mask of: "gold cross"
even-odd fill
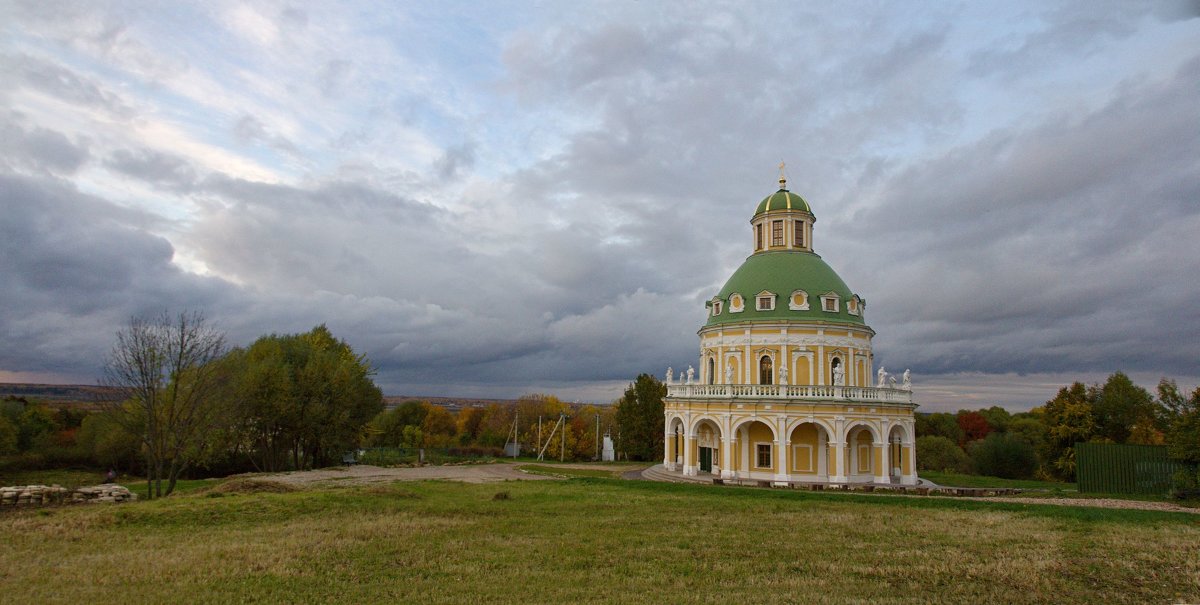
[[[781,190],[785,188],[786,181],[785,172],[785,162],[781,161],[779,165],[780,175],[779,181]]]

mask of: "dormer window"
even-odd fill
[[[711,310],[712,316],[717,316],[721,314],[722,308],[722,302],[718,300],[719,301],[713,301],[711,306],[712,312]]]
[[[855,294],[847,303],[847,312],[852,315],[858,316],[860,314],[860,310],[861,306],[859,297]]]
[[[840,297],[835,293],[832,292],[821,296],[822,310],[826,312],[838,312],[840,309]]]
[[[789,310],[809,310],[809,305],[808,296],[806,292],[802,290],[796,290],[791,295],[789,299]]]
[[[756,311],[773,311],[775,308],[775,294],[766,291],[759,293],[756,297]]]
[[[730,305],[730,313],[741,313],[744,309],[744,301],[741,295],[736,293],[731,295],[729,299]]]

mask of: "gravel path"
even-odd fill
[[[1041,498],[1000,496],[998,497],[964,497],[958,499],[994,502],[1012,502],[1030,504],[1046,504],[1050,505],[1142,510],[1173,512],[1180,512],[1194,514],[1200,514],[1200,508],[1193,508],[1165,502],[1113,499],[1107,498],[1101,499],[1079,498]]]

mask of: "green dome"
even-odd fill
[[[710,311],[706,326],[751,321],[766,321],[785,320],[831,322],[866,326],[861,314],[865,302],[860,302],[859,315],[851,315],[848,310],[848,303],[853,297],[851,290],[826,262],[818,254],[802,251],[777,251],[753,254],[734,272],[716,297],[723,301],[721,314],[713,316]],[[768,311],[757,311],[755,296],[766,290],[776,295],[775,309]],[[808,310],[793,310],[789,308],[791,293],[802,289],[807,295]],[[822,311],[821,296],[831,292],[836,293],[840,299],[837,312]],[[744,301],[744,309],[740,312],[731,312],[729,298],[734,293],[740,294]]]
[[[763,199],[758,205],[755,212],[755,216],[771,210],[796,210],[806,212],[811,214],[811,210],[807,202],[800,196],[785,189],[781,189]]]

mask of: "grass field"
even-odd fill
[[[232,493],[204,489],[156,501],[0,513],[0,580],[7,602],[79,602],[133,595],[146,602],[512,603],[613,602],[629,603],[848,602],[1130,603],[1200,601],[1200,515],[735,488],[584,478],[572,480],[478,484],[415,482],[282,493]]]

